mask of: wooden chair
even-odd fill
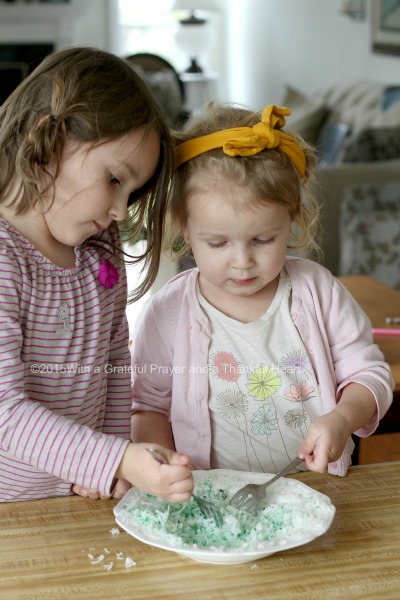
[[[162,57],[151,53],[138,53],[125,57],[143,77],[147,83],[164,112],[171,127],[177,129],[181,129],[189,116],[184,107],[185,98],[184,87],[177,72],[171,63]]]

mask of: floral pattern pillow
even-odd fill
[[[342,158],[343,162],[365,162],[387,160],[400,158],[400,127],[387,127],[385,128],[373,128],[364,130],[352,141],[346,145]]]
[[[400,291],[400,228],[399,224],[400,202],[400,182],[393,182],[380,186],[365,184],[360,186],[346,188],[341,202],[339,226],[340,236],[340,275],[366,274]]]

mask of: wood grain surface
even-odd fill
[[[116,526],[113,514],[114,501],[92,501],[77,496],[0,505],[0,600],[60,600],[67,599],[103,600],[107,599],[162,600],[347,600],[360,599],[398,600],[400,596],[400,462],[352,467],[345,478],[308,472],[292,476],[330,497],[337,510],[334,521],[327,533],[306,545],[269,556],[259,561],[237,565],[209,565],[196,562],[171,552],[145,545],[124,532],[117,536],[109,532]],[[124,565],[127,555],[137,562],[136,566],[128,569]],[[103,554],[105,559],[92,565],[89,554],[96,558]],[[112,562],[113,570],[106,570],[105,565]]]

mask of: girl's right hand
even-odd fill
[[[193,477],[191,472],[189,456],[174,451],[153,443],[130,443],[127,447],[115,476],[125,479],[146,492],[174,502],[183,502],[189,500],[194,487]],[[169,464],[160,464],[145,448],[152,447],[159,450],[166,458]]]
[[[117,499],[121,499],[127,491],[131,488],[131,484],[125,480],[121,479],[116,479],[113,485],[111,490],[110,495],[106,495],[102,494],[97,490],[93,489],[88,489],[81,485],[75,483],[72,487],[72,490],[75,494],[95,500],[99,499],[103,500],[107,500],[112,498]]]

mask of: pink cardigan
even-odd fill
[[[133,411],[152,411],[164,414],[171,420],[176,449],[190,455],[192,463],[206,469],[210,468],[211,433],[208,405],[208,350],[210,338],[210,323],[199,305],[196,294],[197,268],[176,276],[147,302],[138,320],[132,351]],[[288,258],[284,264],[292,283],[291,315],[304,343],[315,371],[324,408],[328,412],[332,410],[340,398],[342,388],[350,382],[357,382],[369,388],[376,398],[378,413],[372,421],[355,433],[363,438],[373,433],[392,402],[393,380],[388,366],[380,349],[373,342],[370,321],[341,283],[320,265],[306,259]],[[338,475],[345,475],[350,464],[354,443],[350,437],[339,460],[329,465],[329,472]]]

